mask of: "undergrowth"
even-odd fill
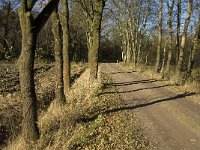
[[[104,150],[121,149],[143,149],[150,149],[150,144],[146,138],[143,135],[140,129],[136,125],[136,124],[133,112],[129,112],[132,110],[112,111],[113,109],[120,108],[123,104],[123,100],[116,94],[100,94],[109,91],[117,90],[109,85],[110,82],[104,73],[100,75],[100,81],[95,82],[93,85],[90,85],[89,80],[89,70],[86,70],[80,78],[76,81],[71,90],[68,97],[67,105],[63,106],[59,106],[53,102],[48,109],[46,113],[40,116],[38,124],[40,129],[41,135],[40,139],[36,143],[28,144],[23,143],[19,135],[18,140],[9,143],[9,144],[5,149],[13,150],[20,149],[34,149],[41,150],[45,149],[50,150],[61,149],[65,150],[70,149],[83,149],[87,150],[94,149]]]

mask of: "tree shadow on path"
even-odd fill
[[[103,92],[98,94],[99,96],[107,94],[116,94],[129,93],[139,91],[151,89],[164,88],[162,87],[172,86],[170,84],[166,84],[166,85],[151,87],[144,88],[134,89],[136,90],[123,91],[115,91],[111,92],[113,91],[109,92]]]
[[[147,80],[134,81],[124,82],[112,83],[108,83],[104,85],[107,87],[108,86],[124,86],[136,84],[145,83],[152,83],[158,81],[153,79],[149,79]]]
[[[189,96],[195,95],[197,93],[193,92],[184,92],[186,93],[179,94],[175,96],[161,99],[153,100],[149,102],[144,102],[146,103],[139,104],[128,106],[123,106],[119,107],[106,110],[102,112],[97,113],[89,117],[83,117],[78,119],[77,122],[81,122],[85,123],[93,121],[101,114],[103,115],[113,113],[120,111],[127,110],[133,110],[141,108],[150,106],[156,104],[169,101],[177,100],[181,100],[186,97]]]
[[[131,73],[138,72],[136,71],[127,71],[129,72],[124,71],[121,71],[117,72],[112,72],[108,74],[118,74]]]

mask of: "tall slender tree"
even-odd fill
[[[186,42],[187,36],[188,26],[189,26],[192,10],[192,6],[193,0],[188,0],[187,14],[183,30],[181,37],[181,45],[179,55],[178,63],[176,67],[176,71],[178,76],[180,77],[182,69],[183,61],[184,54]]]
[[[169,1],[167,1],[168,15],[168,22],[167,20],[168,28],[168,40],[167,38],[168,42],[168,56],[166,70],[168,73],[170,70],[170,69],[172,58],[172,43],[173,37],[172,22],[172,15],[174,6],[175,0],[172,0],[171,5],[171,7]]]
[[[180,36],[181,22],[181,0],[178,0],[177,5],[177,25],[176,40],[176,51],[177,49],[176,56],[176,64],[178,64],[179,55],[180,49]]]
[[[52,14],[52,30],[54,38],[54,50],[55,58],[56,76],[56,81],[55,94],[56,100],[58,104],[63,104],[65,101],[64,91],[63,76],[63,63],[62,46],[61,29],[60,21],[58,13],[58,8],[55,8],[55,9]]]
[[[156,58],[155,69],[158,73],[160,69],[160,63],[161,53],[162,39],[162,27],[163,13],[163,0],[160,0],[159,3],[159,8],[158,23],[158,42],[157,53]]]
[[[63,73],[64,87],[64,91],[65,95],[66,95],[70,88],[70,67],[69,50],[69,13],[68,4],[68,0],[61,0],[61,22],[63,34]]]

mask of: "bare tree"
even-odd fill
[[[87,45],[89,53],[89,57],[90,77],[91,82],[93,82],[96,78],[97,80],[98,66],[98,56],[100,44],[100,34],[102,17],[103,11],[105,4],[105,0],[96,0],[92,1],[86,0],[78,0],[78,1],[81,5],[86,17],[86,21],[87,27],[86,31],[87,41]]]
[[[163,0],[160,0],[159,8],[159,12],[158,27],[158,34],[159,32],[158,38],[158,42],[157,53],[156,58],[155,69],[158,73],[160,69],[160,62],[161,52],[162,38],[162,18],[163,12],[162,14],[163,8]]]
[[[179,55],[180,49],[180,36],[181,22],[181,0],[178,0],[177,5],[177,27],[176,42],[176,49],[177,51],[176,56],[177,54],[176,59],[176,63],[178,64]]]
[[[196,28],[196,31],[194,40],[194,44],[192,48],[191,48],[189,61],[188,66],[188,74],[191,75],[192,70],[194,66],[194,62],[197,50],[200,49],[200,15],[199,18]]]
[[[23,102],[23,113],[22,130],[22,134],[24,139],[29,141],[29,140],[33,141],[38,139],[39,137],[39,130],[37,124],[37,100],[35,91],[34,78],[34,73],[33,69],[34,65],[35,52],[36,46],[37,36],[40,31],[48,19],[57,4],[58,4],[59,0],[51,0],[45,7],[38,15],[34,20],[32,13],[31,12],[31,11],[34,5],[37,1],[38,0],[21,0],[21,9],[20,7],[18,14],[19,12],[20,23],[22,34],[22,48],[20,57],[18,61],[19,68],[20,80],[21,94]]]
[[[183,60],[185,47],[186,43],[187,35],[188,28],[190,21],[190,19],[192,11],[192,5],[193,1],[192,0],[188,0],[187,14],[184,26],[182,35],[181,36],[181,45],[179,55],[178,63],[176,67],[176,71],[179,77],[180,77],[181,72],[182,70]]]
[[[63,73],[64,87],[64,91],[65,95],[66,95],[70,88],[70,67],[69,50],[69,15],[68,4],[68,0],[61,0],[61,12],[62,10],[61,17],[61,22],[63,34]]]
[[[55,59],[56,77],[56,81],[55,94],[56,100],[58,103],[59,104],[63,104],[65,101],[64,91],[63,78],[63,63],[62,46],[61,31],[61,27],[58,12],[58,8],[57,8],[53,11],[52,16],[52,30],[54,37],[54,49]]]
[[[167,1],[168,15],[168,23],[167,21],[168,27],[168,37],[167,41],[168,39],[168,45],[167,43],[168,47],[168,57],[167,61],[166,70],[168,73],[170,70],[170,69],[172,58],[172,43],[173,37],[172,22],[172,14],[174,6],[175,0],[172,0],[171,5],[171,7],[169,1]]]

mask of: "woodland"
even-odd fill
[[[150,70],[152,74],[158,75],[162,79],[168,81],[172,81],[175,86],[182,87],[190,84],[190,89],[198,95],[200,91],[200,0],[0,0],[0,105],[0,149],[36,149],[126,149],[126,143],[118,141],[119,136],[125,137],[128,129],[124,129],[122,124],[114,128],[124,131],[118,135],[113,135],[114,142],[108,137],[107,142],[102,145],[96,134],[97,126],[106,130],[107,125],[112,128],[112,117],[107,120],[107,109],[113,107],[121,102],[111,102],[115,99],[120,99],[119,95],[103,96],[98,93],[106,90],[110,90],[107,82],[111,82],[105,74],[101,72],[101,64],[110,63],[114,63],[125,67],[130,66],[145,72]],[[149,149],[150,144],[143,136],[138,129],[131,138],[137,138],[138,144],[128,143],[129,147],[127,149]],[[119,114],[115,121],[122,119],[126,114]],[[97,122],[91,123],[97,113]],[[98,120],[104,121],[102,125]],[[95,141],[90,140],[95,137]],[[128,141],[132,141],[129,136]]]

